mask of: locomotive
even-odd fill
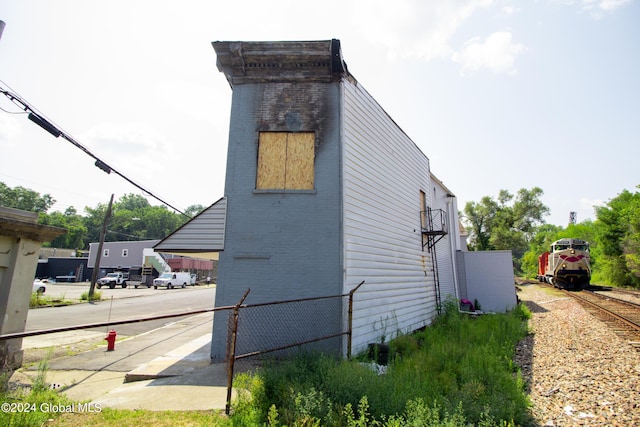
[[[579,239],[565,238],[556,241],[551,244],[550,252],[546,252],[539,256],[538,261],[538,273],[537,278],[539,281],[548,283],[559,288],[580,290],[588,286],[590,282],[591,273],[589,249],[589,245],[586,241]]]

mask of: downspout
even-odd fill
[[[449,235],[450,255],[453,269],[454,287],[456,301],[460,301],[458,277],[457,261],[456,259],[457,243],[459,240],[459,235],[457,217],[456,213],[453,208],[453,203],[455,196],[448,194],[447,197],[447,210],[449,213],[450,219],[449,223],[450,231]],[[458,309],[460,307],[458,303]]]

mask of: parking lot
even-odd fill
[[[188,286],[184,289],[180,288],[169,289],[165,288],[154,289],[153,287],[140,286],[136,289],[133,284],[128,284],[126,288],[119,287],[114,289],[104,287],[99,290],[96,286],[95,292],[100,292],[103,300],[134,297],[161,294],[168,292],[182,292],[209,287],[214,287],[215,285],[200,284],[193,286]],[[90,282],[78,282],[76,283],[46,283],[46,290],[44,295],[55,299],[76,301],[74,300],[80,300],[82,293],[88,293],[90,286]]]

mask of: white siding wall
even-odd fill
[[[366,349],[367,343],[379,341],[383,333],[388,340],[399,331],[405,333],[429,324],[436,312],[434,287],[430,254],[422,251],[420,225],[420,190],[425,192],[430,206],[432,194],[428,159],[362,87],[345,81],[343,85],[343,225],[345,293],[364,279],[365,284],[355,293],[353,323],[353,353]]]
[[[437,243],[435,248],[436,252],[441,301],[444,302],[448,296],[458,299],[457,289],[457,279],[455,267],[455,257],[456,245],[459,239],[457,208],[454,197],[448,197],[449,191],[433,179],[434,192],[433,209],[441,209],[444,213],[446,220],[446,227],[447,234]]]
[[[459,268],[462,284],[465,291],[461,296],[471,301],[478,300],[482,311],[504,312],[513,309],[517,303],[512,257],[512,251],[484,251],[458,252],[457,256],[463,265]]]

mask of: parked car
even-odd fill
[[[195,274],[191,274],[190,279],[191,279],[190,281],[190,285],[195,285],[197,282],[197,275]]]
[[[99,279],[96,283],[96,287],[99,289],[104,286],[108,286],[110,289],[114,289],[116,286],[120,286],[123,288],[127,288],[127,281],[129,277],[128,273],[119,271],[115,272],[109,273],[107,275]]]
[[[33,282],[32,292],[41,294],[45,293],[46,289],[46,283],[49,283],[45,280],[35,279]]]
[[[166,287],[169,289],[176,287],[180,287],[185,288],[187,284],[189,284],[191,279],[190,274],[185,272],[166,272],[161,274],[158,278],[154,279],[153,282],[154,289],[157,289],[159,287]]]

